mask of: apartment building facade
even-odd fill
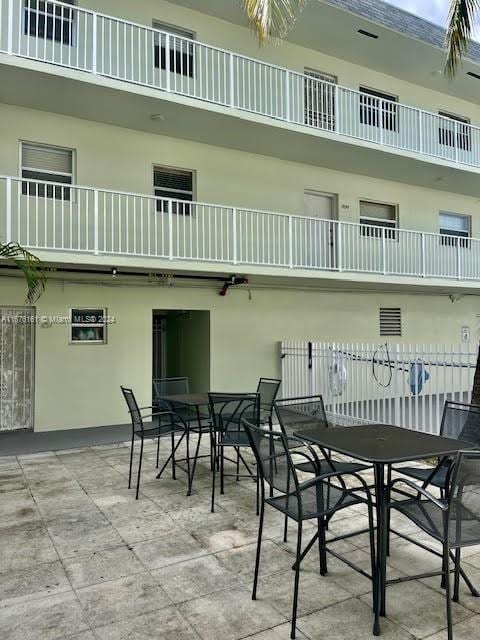
[[[259,376],[280,374],[280,340],[445,342],[478,341],[480,262],[480,105],[480,53],[475,46],[454,82],[443,77],[442,30],[378,0],[311,2],[286,43],[259,48],[235,1],[179,0],[103,1],[0,0],[0,241],[18,241],[50,266],[48,288],[33,310],[24,307],[25,287],[18,274],[4,263],[0,272],[1,372],[0,429],[25,428],[43,430],[114,424],[126,421],[118,385],[132,385],[145,405],[150,403],[152,376],[189,375],[193,389],[252,390]]]

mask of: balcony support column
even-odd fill
[[[11,206],[12,200],[12,179],[8,177],[6,180],[6,222],[5,237],[6,245],[12,241],[12,210]]]
[[[97,255],[99,254],[99,194],[96,188],[93,193],[94,199],[94,254]]]
[[[9,55],[13,55],[13,0],[8,0],[8,6],[7,11],[8,13],[7,18],[7,51]]]

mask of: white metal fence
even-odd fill
[[[340,272],[359,272],[386,275],[480,280],[480,240],[397,229],[386,228],[215,204],[174,200],[147,195],[12,177],[0,176],[0,239],[7,241],[16,241],[29,248],[60,251],[230,263]]]
[[[323,80],[153,28],[52,0],[0,0],[0,51],[10,54],[109,77],[238,109],[336,134],[439,158],[465,165],[480,166],[480,128],[410,106],[383,99]]]
[[[302,342],[281,342],[282,374],[282,397],[298,397],[319,394],[323,396],[328,411],[335,414],[371,421],[394,424],[429,433],[438,433],[444,402],[450,400],[469,402],[476,362],[477,352],[469,345],[435,345],[340,343]]]

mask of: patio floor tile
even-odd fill
[[[373,623],[371,607],[356,599],[350,599],[299,619],[298,627],[310,640],[368,640],[372,639],[372,627]],[[382,639],[387,640],[413,640],[413,636],[405,632],[399,627],[387,619],[382,619]]]
[[[143,573],[75,590],[88,619],[92,627],[97,627],[159,609],[168,606],[171,602],[164,592],[149,573]]]
[[[206,595],[214,592],[233,587],[239,584],[238,578],[225,568],[215,557],[210,555],[171,565],[151,573],[172,600],[176,604]]]
[[[134,544],[132,548],[135,554],[146,568],[151,569],[158,569],[176,563],[185,561],[208,554],[208,552],[195,538],[182,529],[177,528],[166,534],[159,535],[155,539]]]
[[[24,569],[2,573],[0,575],[0,606],[5,606],[13,604],[17,604],[25,600],[44,597],[62,592],[71,591],[71,587],[61,563],[57,562],[39,564],[35,566]]]
[[[89,625],[75,595],[70,592],[24,602],[5,607],[0,609],[0,638],[7,640],[60,640],[79,632],[89,630]]]
[[[179,605],[179,610],[195,629],[203,640],[237,640],[270,628],[285,622],[285,617],[267,603],[258,600],[253,602],[249,591],[243,588],[223,591],[196,599]]]
[[[77,556],[73,558],[68,558],[63,561],[66,573],[74,589],[76,589],[144,572],[144,567],[134,554],[132,550],[125,545],[121,545],[82,556]]]

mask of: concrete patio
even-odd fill
[[[0,458],[0,636],[1,640],[192,640],[287,640],[290,630],[294,529],[292,525],[289,544],[282,543],[282,516],[268,509],[258,601],[253,602],[250,597],[256,537],[255,486],[253,482],[227,482],[225,496],[218,496],[216,514],[210,514],[210,473],[206,459],[199,467],[193,495],[187,499],[184,473],[174,482],[169,476],[155,481],[154,445],[149,444],[144,461],[144,480],[139,502],[127,488],[129,447],[123,443]],[[370,582],[330,556],[328,577],[319,576],[317,551],[312,551],[303,564],[299,603],[298,638],[316,640],[366,640],[372,638],[371,586]],[[438,578],[397,585],[388,589],[387,615],[382,628],[385,640],[446,640],[445,603]],[[389,565],[391,575],[412,574],[439,568],[437,559],[403,540],[394,537]],[[462,582],[461,604],[454,606],[455,640],[472,640],[480,635],[480,600],[469,596]],[[332,534],[364,527],[367,521],[363,508],[355,507],[339,512],[329,529]],[[352,561],[368,568],[368,540],[365,535],[335,544]],[[472,579],[480,585],[480,547],[466,550],[464,565]],[[396,527],[423,537],[408,521],[394,517]]]

